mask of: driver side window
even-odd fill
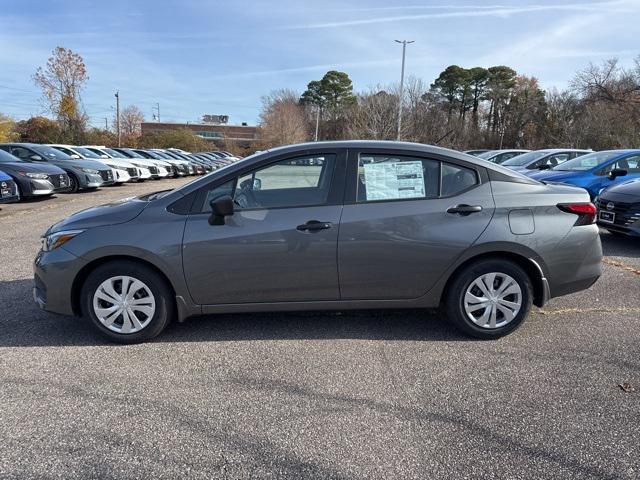
[[[287,159],[247,173],[222,185],[216,187],[208,191],[202,206],[201,212],[211,212],[210,202],[226,195],[231,196],[237,209],[274,208],[311,206],[325,204],[328,199],[336,158],[335,154],[319,154],[311,156],[298,157],[291,159]]]

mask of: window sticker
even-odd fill
[[[422,161],[406,161],[402,162],[368,163],[364,165],[364,172],[366,191],[366,200],[381,200],[415,198],[425,197],[425,187]]]

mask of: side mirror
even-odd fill
[[[547,170],[551,169],[551,166],[547,164],[543,164],[536,167],[540,170]]]
[[[209,218],[209,225],[225,225],[225,217],[233,215],[234,211],[234,207],[233,200],[230,196],[226,195],[210,201],[212,213]]]
[[[70,157],[71,158],[76,159],[80,159],[81,157],[79,155],[75,154],[71,154]]]
[[[622,169],[618,168],[611,170],[608,174],[608,179],[613,180],[618,177],[622,176],[626,176],[628,173],[626,169]]]
[[[39,155],[34,155],[36,154],[32,155],[29,158],[34,161],[42,161],[42,157]]]

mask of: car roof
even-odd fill
[[[348,148],[361,149],[365,148],[369,149],[387,149],[399,151],[418,151],[429,154],[440,155],[446,156],[489,169],[510,177],[521,178],[523,176],[515,171],[502,166],[474,156],[455,150],[442,147],[419,143],[375,140],[344,140],[342,141],[330,141],[310,142],[278,147],[262,151],[255,154],[256,158],[273,153],[284,154],[290,153],[303,152],[307,149],[317,150],[323,148]]]
[[[590,154],[594,150],[586,149],[564,148],[549,148],[547,149],[542,149],[532,151],[534,152],[545,152],[549,153],[566,152],[589,152]]]

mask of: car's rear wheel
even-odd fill
[[[488,259],[476,262],[463,269],[447,286],[444,306],[449,320],[461,331],[476,338],[487,339],[499,338],[517,329],[527,317],[531,307],[533,295],[532,283],[526,272],[515,263],[496,259]]]
[[[120,343],[136,343],[150,339],[161,333],[168,324],[174,312],[174,303],[171,291],[163,277],[147,266],[127,261],[115,261],[100,266],[89,274],[81,293],[82,311],[99,331],[111,339]]]

